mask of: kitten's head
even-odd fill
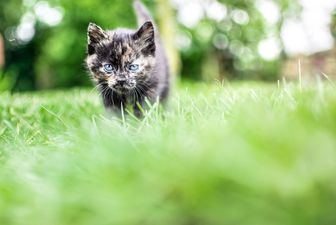
[[[154,68],[155,62],[155,49],[156,51],[154,29],[152,22],[146,22],[138,31],[125,30],[105,31],[97,25],[90,23],[88,29],[88,55],[86,60],[87,66],[91,73],[94,81],[95,81],[99,84],[106,84],[112,89],[117,92],[122,93],[128,92],[134,88],[139,84],[144,83],[148,80],[151,73]]]

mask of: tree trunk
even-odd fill
[[[4,65],[5,61],[5,55],[4,44],[4,40],[1,34],[0,35],[0,67],[1,69]]]
[[[171,6],[169,2],[169,0],[158,0],[157,12],[160,31],[161,37],[165,47],[169,61],[172,75],[175,77],[180,71],[180,56],[178,51],[175,46],[175,41],[177,26],[173,8]]]

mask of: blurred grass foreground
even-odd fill
[[[264,85],[250,84],[217,86],[195,85],[188,88],[181,88],[172,97],[169,109],[164,111],[154,105],[147,111],[144,119],[139,121],[130,117],[125,120],[112,119],[104,113],[97,94],[84,90],[73,90],[65,92],[50,92],[31,94],[1,94],[0,111],[1,126],[0,133],[0,225],[38,225],[114,224],[181,225],[199,224],[220,225],[226,224],[257,225],[332,225],[336,223],[336,137],[336,101],[335,86],[328,84],[300,87],[283,83],[278,85]]]

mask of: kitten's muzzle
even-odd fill
[[[119,86],[122,87],[127,86],[127,79],[125,78],[119,78],[118,77],[117,82],[115,86]]]
[[[124,91],[132,89],[135,87],[136,83],[133,81],[123,77],[119,77],[119,78],[115,80],[115,83],[112,88],[119,91]]]

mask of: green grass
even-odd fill
[[[335,225],[336,220],[336,88],[330,83],[299,87],[295,84],[273,85],[258,84],[212,85],[195,85],[178,89],[172,97],[168,109],[164,111],[155,106],[146,112],[146,117],[141,121],[130,118],[123,121],[105,114],[95,91],[79,90],[9,95],[5,93],[0,94],[0,225],[129,225],[316,225]]]

